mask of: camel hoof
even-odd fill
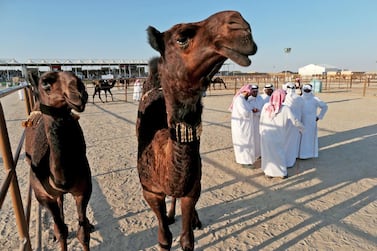
[[[167,216],[167,221],[168,225],[170,225],[174,223],[175,223],[175,219],[174,216]]]
[[[192,228],[193,230],[198,229],[198,230],[202,228],[202,224],[198,219],[198,221],[193,223],[192,226]]]
[[[165,244],[159,243],[159,245],[162,251],[163,250],[170,250],[171,248],[171,244],[169,245],[170,244]]]
[[[183,251],[193,251],[195,249],[189,248],[182,248]]]
[[[54,236],[53,238],[54,242],[60,242],[62,240],[66,240],[68,236],[68,229],[67,225],[64,224],[60,230],[56,224],[54,224]]]
[[[94,225],[89,223],[89,229],[90,233],[94,232],[95,228]]]

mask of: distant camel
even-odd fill
[[[92,191],[91,173],[86,154],[86,147],[83,132],[78,122],[78,115],[72,115],[71,110],[83,112],[88,99],[88,95],[81,80],[73,74],[68,72],[49,72],[42,75],[40,81],[35,74],[30,78],[34,88],[37,100],[36,104],[27,121],[23,123],[25,127],[25,151],[26,159],[31,168],[30,173],[30,182],[38,202],[51,212],[54,222],[54,234],[56,239],[60,244],[61,250],[67,250],[68,229],[64,221],[63,201],[65,193],[71,193],[76,202],[78,217],[78,224],[77,237],[83,246],[83,250],[89,250],[90,234],[94,227],[89,222],[86,215],[86,210]]]
[[[179,24],[162,33],[153,27],[147,28],[150,45],[160,53],[161,57],[151,60],[150,65],[149,75],[143,89],[143,95],[139,104],[138,116],[136,126],[138,145],[137,166],[144,197],[158,219],[158,240],[161,250],[171,250],[173,236],[169,229],[170,220],[166,212],[166,204],[165,199],[167,195],[180,200],[182,215],[182,228],[180,242],[182,249],[187,251],[194,249],[194,236],[193,229],[202,227],[195,206],[200,196],[202,168],[200,153],[200,141],[202,129],[201,115],[203,110],[202,101],[203,91],[210,85],[210,81],[228,58],[242,66],[247,66],[251,63],[248,56],[256,54],[257,47],[252,38],[250,26],[237,11],[224,11],[213,15],[200,22]]]
[[[94,102],[94,98],[98,92],[99,99],[104,103],[104,102],[101,97],[100,92],[103,90],[105,93],[105,99],[107,103],[107,93],[108,91],[111,96],[113,102],[113,96],[111,90],[115,85],[117,81],[115,79],[113,80],[103,80],[102,79],[98,81],[98,83],[94,81],[92,83],[96,86],[94,87],[93,100],[93,104]],[[112,83],[110,84],[109,85],[109,81]]]
[[[217,77],[211,80],[212,86],[215,91],[216,87],[216,84],[219,84],[220,85],[220,89],[221,89],[221,85],[223,85],[226,90],[227,88],[226,84],[222,78],[218,77]]]

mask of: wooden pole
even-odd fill
[[[24,211],[22,203],[22,200],[16,174],[12,179],[10,185],[10,192],[12,200],[16,221],[17,226],[20,239],[23,244],[25,250],[31,250],[30,237],[29,238],[28,228]],[[7,171],[15,171],[15,164],[13,160],[10,142],[3,110],[2,106],[0,101],[0,148],[4,166]]]

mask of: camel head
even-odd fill
[[[150,45],[160,53],[161,57],[159,65],[159,70],[164,71],[162,75],[167,75],[170,79],[176,75],[176,78],[181,80],[186,78],[187,83],[182,83],[180,90],[185,89],[196,89],[208,86],[210,80],[218,71],[227,58],[242,66],[247,66],[251,64],[249,57],[257,52],[257,46],[253,39],[250,26],[238,12],[234,11],[224,11],[215,14],[200,22],[177,24],[170,29],[164,32],[159,32],[155,27],[148,27],[147,31]]]
[[[86,103],[88,99],[88,95],[85,89],[85,86],[81,80],[71,72],[47,72],[42,75],[39,80],[33,76],[34,82],[33,80],[35,86],[37,82],[38,83],[35,87],[37,94],[37,98],[40,103],[46,106],[61,109],[66,109],[68,110],[73,109],[79,112],[83,112],[85,108]]]

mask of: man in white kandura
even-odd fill
[[[248,101],[251,107],[252,115],[253,113],[252,120],[252,132],[251,136],[253,140],[252,150],[253,154],[252,155],[253,163],[261,156],[260,143],[259,124],[260,126],[260,115],[264,102],[262,98],[259,94],[259,87],[256,85],[252,85],[252,90],[251,94],[248,98]]]
[[[302,121],[305,127],[305,131],[302,133],[299,154],[299,159],[318,158],[318,144],[317,125],[317,121],[322,120],[328,110],[328,106],[325,102],[321,100],[312,93],[312,87],[310,84],[306,84],[302,87],[303,91],[302,98],[304,102],[302,117]],[[317,116],[318,110],[321,110]]]
[[[138,79],[137,79],[134,84],[133,96],[133,100],[135,101],[139,101],[141,97],[142,91],[142,84],[140,80]]]
[[[299,154],[299,148],[301,137],[301,135],[297,127],[291,126],[287,132],[287,139],[285,147],[286,150],[287,166],[289,168],[294,166]],[[285,98],[284,105],[288,106],[298,121],[302,122],[303,102],[302,96],[296,95],[295,84],[289,81],[286,85],[286,93],[287,93]]]
[[[261,150],[262,156],[261,163],[261,167],[265,174],[265,178],[271,179],[275,177],[284,179],[288,177],[287,168],[287,164],[285,146],[288,137],[287,133],[292,125],[299,128],[301,132],[304,128],[301,122],[296,119],[289,107],[283,105],[286,93],[283,89],[278,89],[273,92],[268,103],[264,105],[261,114],[260,123],[261,145]]]
[[[231,125],[232,141],[234,150],[235,158],[236,163],[240,164],[246,168],[251,168],[255,158],[253,155],[252,118],[253,120],[250,104],[247,100],[251,93],[251,85],[244,85],[236,94],[233,99],[232,103],[228,109],[232,111],[231,120]]]
[[[271,96],[274,89],[272,84],[268,83],[269,84],[266,84],[263,90],[263,94],[260,95],[262,98],[264,102],[264,104],[269,102],[270,96]]]

